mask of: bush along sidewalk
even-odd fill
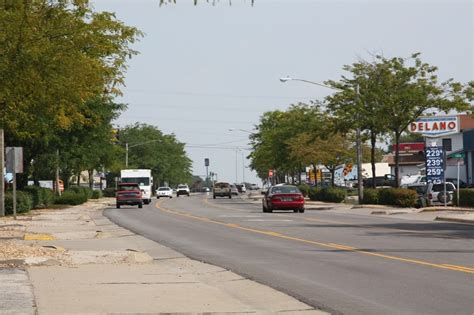
[[[346,196],[347,193],[345,189],[328,187],[322,187],[324,188],[317,187],[313,187],[309,189],[308,195],[311,201],[319,201],[339,203],[345,200]]]
[[[61,194],[61,196],[55,196],[54,192],[50,189],[37,186],[28,186],[16,192],[17,202],[17,214],[26,213],[33,209],[46,208],[50,207],[54,204],[65,205],[79,205],[84,203],[89,199],[98,199],[103,197],[102,191],[92,189],[84,187],[75,187],[68,189]],[[13,215],[13,194],[11,191],[7,191],[5,195],[5,209],[6,215]]]
[[[301,184],[297,186],[303,195],[304,197],[308,197],[309,191],[310,190],[310,186],[306,184]]]
[[[17,214],[30,212],[29,211],[33,208],[33,198],[28,192],[18,191],[16,193],[16,199],[17,201],[16,206],[16,210]],[[5,193],[5,214],[8,215],[12,215],[13,213],[13,192],[9,191]]]
[[[416,207],[418,200],[418,196],[416,191],[408,189],[402,188],[389,188],[385,189],[365,189],[364,192],[363,204],[370,204],[391,205],[403,207]]]
[[[470,207],[470,208],[474,207],[474,189],[460,189],[459,192],[459,201],[458,203],[457,196],[457,192],[453,192],[453,204],[457,206],[464,207]]]

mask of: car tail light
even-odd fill
[[[431,199],[429,200],[433,199],[433,196],[430,192],[428,195],[428,199]]]
[[[270,199],[273,201],[280,201],[282,200],[278,197],[274,196]]]
[[[292,199],[295,201],[299,201],[304,200],[304,199],[303,195],[300,195],[296,196]]]

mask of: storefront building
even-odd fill
[[[425,146],[439,146],[443,147],[447,157],[446,164],[446,178],[457,178],[458,163],[459,161],[460,179],[469,184],[474,184],[474,117],[466,114],[458,115],[421,117],[411,124],[408,128],[410,132],[421,134],[425,136]],[[456,157],[462,156],[461,159]]]

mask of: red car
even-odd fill
[[[138,183],[120,183],[118,187],[116,194],[116,208],[120,208],[121,205],[138,205],[138,209],[143,207],[142,192]]]
[[[300,190],[296,186],[288,185],[277,185],[269,188],[268,191],[261,193],[265,195],[262,200],[262,204],[263,212],[271,212],[274,210],[291,210],[302,213],[304,212],[304,197]]]

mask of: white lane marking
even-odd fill
[[[263,216],[247,215],[220,215],[217,217],[228,218],[260,218]]]
[[[276,222],[291,222],[294,220],[286,219],[248,219],[243,221],[256,222],[271,222],[269,221]]]

